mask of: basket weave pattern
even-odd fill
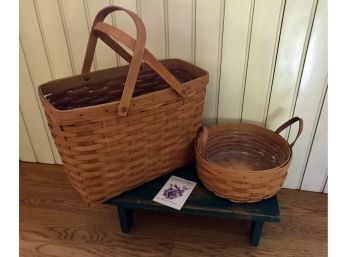
[[[70,180],[75,189],[80,192],[84,200],[90,204],[98,203],[144,183],[192,161],[194,157],[193,143],[197,129],[201,124],[205,93],[208,77],[207,72],[191,64],[175,59],[158,61],[144,48],[145,40],[145,30],[142,22],[133,12],[113,6],[101,10],[97,15],[92,28],[81,75],[71,77],[49,82],[40,86],[39,93],[52,134]],[[96,44],[98,37],[121,55],[130,65],[98,71],[90,72]],[[109,12],[123,10],[132,17],[137,27],[137,41],[125,33],[102,22]],[[114,39],[118,40],[134,51],[134,55],[130,56]]]
[[[185,99],[180,99],[170,91],[158,93],[159,97],[147,99],[155,107],[148,110],[142,109],[140,103],[138,110],[136,102],[127,117],[120,117],[115,114],[117,110],[116,104],[111,104],[94,109],[92,115],[89,110],[79,111],[79,118],[61,117],[57,119],[57,115],[46,105],[46,115],[52,134],[68,175],[73,186],[80,192],[87,202],[92,203],[102,201],[109,197],[117,195],[185,164],[193,160],[193,146],[192,142],[197,129],[200,125],[204,101],[205,89],[201,88]]]
[[[302,120],[296,117],[281,126],[276,132],[254,125],[241,123],[239,124],[225,124],[203,129],[203,133],[199,133],[196,140],[195,148],[197,172],[202,182],[207,188],[218,196],[229,199],[234,202],[256,202],[273,196],[280,190],[286,178],[288,169],[291,162],[291,148],[295,141],[290,145],[279,134],[284,128],[296,121],[300,122],[299,132],[295,140],[296,141],[302,131]]]

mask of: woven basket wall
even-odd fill
[[[144,48],[139,50],[140,41],[145,44],[144,28],[140,19],[133,13],[118,7],[109,7],[104,9],[96,16],[88,45],[82,74],[46,83],[39,88],[39,95],[44,107],[49,126],[67,173],[72,184],[88,204],[95,204],[142,184],[192,161],[194,157],[193,142],[197,128],[200,126],[208,77],[207,72],[191,64],[177,59],[158,61]],[[132,64],[131,65],[93,72],[89,72],[97,38],[101,39]],[[136,40],[101,22],[108,13],[118,10],[126,11],[135,21],[139,32]],[[123,51],[114,39],[117,39],[134,51],[134,57]],[[131,79],[135,84],[130,85]]]
[[[220,197],[226,198],[234,202],[256,202],[274,196],[281,188],[286,178],[291,161],[292,152],[291,148],[301,133],[303,127],[301,118],[295,117],[284,124],[275,132],[259,126],[244,123],[228,124],[222,124],[203,129],[198,135],[195,146],[196,162],[197,171],[198,175],[205,187]],[[299,120],[299,132],[294,142],[290,144],[284,139],[279,134],[283,129]]]

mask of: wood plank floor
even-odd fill
[[[294,257],[298,256],[313,257],[327,256],[327,195],[323,194],[283,189],[278,195],[281,211],[281,223],[265,223],[259,247],[255,248],[248,245],[249,222],[218,218],[203,217],[146,211],[135,211],[133,228],[129,234],[121,234],[115,208],[110,206],[89,207],[83,202],[76,191],[71,187],[63,170],[62,166],[24,163],[20,163],[20,256],[28,257],[57,256],[66,257],[70,256],[97,257],[115,256],[119,257],[128,256],[239,256],[259,256]]]

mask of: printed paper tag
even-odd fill
[[[161,189],[158,193],[153,200],[154,201],[173,208],[179,210],[180,210],[193,190],[196,185],[196,182],[194,182],[180,178],[175,176],[171,176],[164,186]]]

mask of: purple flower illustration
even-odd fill
[[[174,183],[174,188],[172,183],[171,185],[170,183],[170,188],[166,189],[163,194],[167,199],[171,199],[171,200],[176,198],[181,197],[184,191],[190,189],[185,186],[184,186],[181,188],[175,184]]]

